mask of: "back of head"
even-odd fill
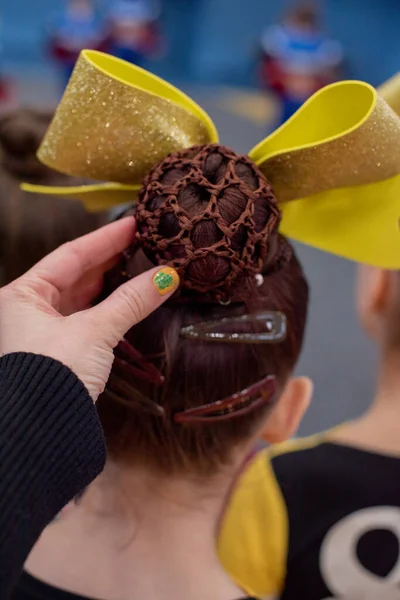
[[[37,159],[36,152],[52,118],[52,112],[29,109],[18,109],[0,118],[0,266],[2,273],[0,284],[8,283],[22,274],[48,253],[60,245],[96,228],[104,222],[104,216],[88,214],[80,203],[61,198],[26,194],[20,190],[20,182],[25,181],[40,184],[58,185],[67,184],[70,178],[57,174],[46,167]]]
[[[124,281],[156,264],[167,264],[176,268],[181,276],[181,290],[142,323],[131,329],[116,350],[116,358],[107,388],[98,403],[111,457],[115,460],[147,467],[163,473],[210,473],[231,461],[235,447],[252,437],[270,408],[268,403],[256,403],[250,392],[241,396],[240,412],[235,410],[236,394],[271,375],[275,376],[279,394],[291,373],[300,353],[305,325],[308,299],[308,287],[300,265],[289,243],[278,234],[279,214],[276,200],[265,178],[251,160],[216,144],[188,149],[169,156],[151,172],[144,184],[136,211],[139,247],[128,248],[122,261],[106,277],[105,294],[109,293]],[[286,316],[287,336],[278,343],[257,343],[266,331],[266,319],[249,318],[226,322],[221,319],[264,313],[277,310]],[[193,418],[193,410],[212,403],[214,408],[205,418]],[[213,322],[214,341],[206,341],[204,334],[208,322]],[[236,343],[243,334],[257,334],[251,343]],[[183,336],[184,328],[194,326],[198,336]],[[233,401],[221,404],[217,402],[232,396]],[[226,335],[216,343],[221,331]]]

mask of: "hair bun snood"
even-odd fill
[[[181,278],[182,290],[198,292],[217,300],[245,300],[255,284],[255,278],[249,276],[260,272],[268,252],[271,235],[277,231],[280,219],[277,201],[265,177],[251,160],[217,144],[194,147],[171,154],[153,169],[145,181],[139,197],[136,214],[139,241],[149,259],[156,264],[168,264],[177,270]]]

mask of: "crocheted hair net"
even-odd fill
[[[145,181],[139,197],[136,212],[138,240],[148,258],[155,264],[172,266],[180,273],[182,292],[214,300],[240,300],[248,297],[255,285],[255,274],[260,273],[268,260],[272,267],[282,261],[286,251],[277,241],[277,233],[280,217],[277,201],[267,181],[261,172],[248,157],[238,155],[226,147],[213,144],[191,148],[170,155],[153,169]]]

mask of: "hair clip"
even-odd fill
[[[120,341],[115,350],[115,360],[119,365],[133,376],[149,382],[160,388],[164,384],[165,378],[154,365],[128,342],[124,339]]]
[[[230,420],[234,418],[243,416],[259,408],[272,404],[276,389],[276,380],[275,376],[268,376],[249,387],[226,398],[206,405],[177,412],[173,416],[173,422],[182,424],[201,423],[206,423]]]
[[[180,332],[181,336],[188,339],[215,342],[242,343],[274,343],[283,341],[286,337],[287,331],[287,322],[284,314],[276,311],[263,311],[265,312],[256,313],[234,317],[223,318],[218,320],[200,323],[183,327]],[[238,331],[234,332],[228,330],[224,330],[224,327],[236,324],[260,324],[265,326],[265,331],[247,333]]]

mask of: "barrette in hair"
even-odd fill
[[[203,423],[207,423],[219,421],[224,421],[243,416],[261,407],[271,405],[274,399],[274,395],[276,391],[276,378],[273,376],[268,376],[249,387],[222,400],[216,401],[209,404],[198,407],[176,412],[173,416],[174,422],[182,424]]]
[[[369,84],[358,81],[341,81],[327,86],[317,92],[285,123],[249,152],[249,156],[263,173],[273,188],[282,212],[281,233],[306,244],[356,261],[390,269],[400,269],[400,118],[389,106],[400,108],[400,76],[382,89],[382,96]],[[161,79],[127,62],[96,51],[83,51],[38,154],[40,160],[49,167],[66,174],[110,182],[72,188],[61,188],[25,185],[24,190],[82,199],[89,210],[102,210],[137,198],[144,177],[170,153],[197,145],[218,142],[218,133],[210,117],[187,95]]]
[[[258,344],[282,342],[286,337],[287,331],[287,324],[285,315],[277,311],[264,311],[257,313],[244,315],[194,324],[181,328],[180,335],[185,338],[213,342],[240,343]],[[262,325],[263,330],[256,332],[232,331],[234,324],[239,326],[243,324],[255,324]]]

